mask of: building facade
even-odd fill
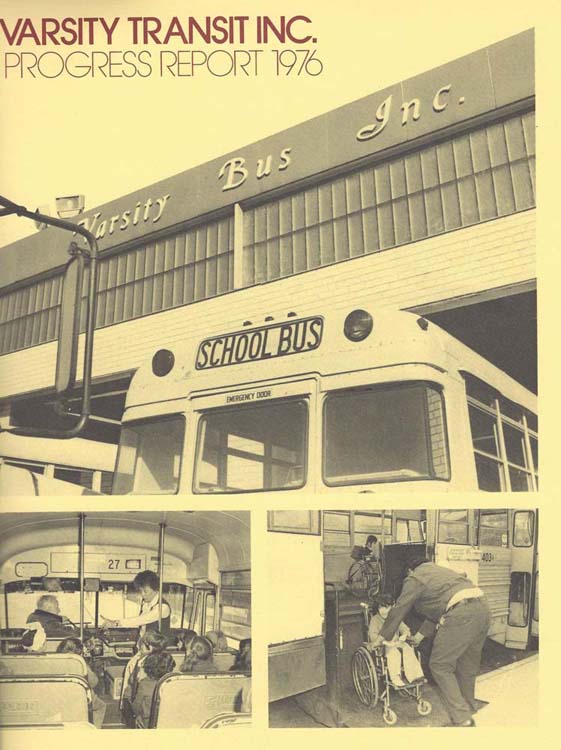
[[[320,278],[328,301],[334,280],[349,295],[357,284],[370,288],[378,306],[415,310],[429,317],[531,389],[536,390],[535,109],[533,34],[530,30],[371,95],[275,135],[87,212],[79,219],[98,239],[101,253],[94,366],[94,417],[83,438],[113,445],[118,441],[120,417],[131,373],[161,344],[180,341],[187,325],[200,328],[202,338],[218,309],[215,301],[231,293],[233,305],[250,288],[259,286],[262,303],[278,304],[296,288],[304,297],[311,278]],[[0,407],[4,425],[31,425],[41,417],[56,421],[51,411],[53,378],[62,274],[67,258],[68,234],[50,228],[5,247],[0,254]],[[27,443],[12,436],[9,444],[0,437],[0,452],[13,463],[30,461]],[[75,470],[69,462],[35,460],[59,475]],[[80,481],[101,484],[86,472]],[[81,470],[88,464],[74,460]]]

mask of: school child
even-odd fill
[[[153,695],[158,681],[165,675],[175,670],[175,662],[172,655],[164,651],[154,651],[146,656],[142,664],[146,677],[139,681],[135,697],[132,703],[133,712],[135,717],[144,728],[148,727],[150,716]]]
[[[103,700],[94,692],[99,682],[98,676],[90,668],[87,663],[87,681],[92,691],[93,698],[92,703],[93,722],[96,728],[102,728],[107,706]],[[57,653],[74,653],[83,656],[84,650],[82,642],[79,638],[73,637],[68,637],[60,642],[57,648]]]
[[[394,687],[403,687],[408,683],[424,678],[423,670],[412,647],[405,641],[410,635],[410,629],[402,621],[392,641],[383,641],[388,670],[391,682]],[[369,626],[369,643],[373,642],[381,630],[394,602],[393,598],[388,595],[381,595],[378,600],[378,613],[371,618]]]
[[[120,706],[121,718],[124,724],[129,728],[133,728],[135,724],[132,708],[132,703],[135,697],[139,681],[146,676],[143,670],[143,661],[152,652],[165,650],[168,640],[163,634],[156,630],[147,630],[143,636],[139,639],[137,653],[128,661],[124,671],[120,699]]]
[[[187,651],[185,660],[180,667],[180,672],[193,673],[214,673],[219,671],[213,659],[213,648],[211,643],[206,637],[197,636],[192,641]]]

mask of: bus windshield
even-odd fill
[[[198,493],[292,489],[304,486],[305,476],[307,407],[305,402],[294,400],[205,412],[200,422],[194,490]]]
[[[57,579],[45,579],[43,586],[39,581],[10,583],[5,590],[5,603],[6,626],[13,628],[25,628],[27,619],[35,608],[40,597],[45,594],[55,594],[60,606],[60,610],[72,623],[77,624],[80,620],[80,598],[79,583],[77,579],[65,579],[62,583]],[[95,590],[85,590],[84,595],[84,625],[89,628],[100,627],[103,618],[116,619],[137,616],[139,609],[140,601],[138,593],[130,583],[115,581],[101,581],[97,579],[89,579]],[[172,610],[170,626],[174,628],[183,628],[183,615],[185,603],[189,601],[189,595],[192,589],[184,585],[175,583],[163,583],[164,595]]]
[[[424,383],[394,384],[374,389],[346,391],[331,394],[326,398],[324,416],[324,477],[327,485],[341,485],[417,479],[449,479],[449,467],[442,395],[436,388]]]
[[[125,424],[122,429],[113,488],[113,494],[172,494],[178,492],[181,459],[183,448],[185,421],[182,416],[174,416]]]

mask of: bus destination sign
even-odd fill
[[[249,330],[236,332],[206,339],[199,345],[196,361],[196,370],[203,370],[267,359],[315,350],[320,346],[323,329],[323,319],[319,316],[283,322]]]

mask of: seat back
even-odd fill
[[[9,677],[1,676],[0,681],[0,726],[6,728],[45,726],[55,726],[63,724],[83,723],[91,721],[92,693],[85,679],[78,676],[63,676]]]
[[[221,672],[227,672],[235,662],[235,654],[228,652],[215,652],[213,655],[213,661],[217,668]],[[175,662],[175,669],[178,670],[185,659],[185,651],[169,651],[168,649],[167,653],[170,653]]]
[[[183,674],[173,673],[162,678],[155,689],[150,726],[158,728],[200,728],[204,723],[218,714],[226,712],[233,713],[240,710],[243,687],[250,685],[250,676],[241,673]]]
[[[221,672],[228,672],[234,663],[235,659],[235,654],[228,652],[215,652],[213,655],[213,660],[217,668]]]
[[[170,653],[173,658],[175,662],[175,669],[178,670],[185,659],[185,651],[167,651],[167,653]]]
[[[45,642],[44,647],[43,645],[42,651],[46,653],[56,653],[58,648],[60,644],[65,638],[56,638],[48,637]]]
[[[77,654],[69,653],[39,653],[37,654],[12,654],[0,656],[0,674],[12,676],[51,675],[71,675],[87,677],[87,667],[83,657]]]

